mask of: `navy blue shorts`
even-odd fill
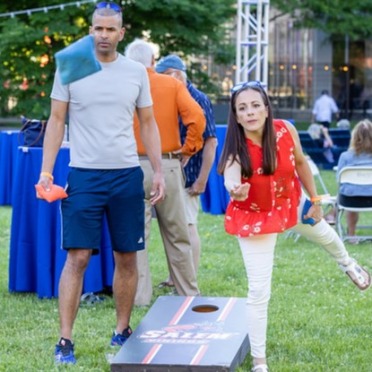
[[[102,228],[104,219],[106,217],[110,234],[113,250],[120,252],[132,252],[144,249],[144,200],[143,173],[140,167],[114,170],[99,170],[72,168],[68,176],[67,187],[68,198],[64,199],[61,204],[63,232],[63,248],[68,250],[73,248],[84,249],[92,249],[94,254],[98,253],[101,245]]]

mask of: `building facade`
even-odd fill
[[[372,100],[372,40],[351,41],[345,36],[338,38],[333,38],[319,30],[295,28],[291,19],[287,16],[276,18],[269,23],[269,78],[268,90],[278,116],[289,117],[302,121],[310,121],[312,108],[315,100],[323,89],[327,89],[335,99],[341,111],[341,116],[353,120],[365,117],[371,116]]]

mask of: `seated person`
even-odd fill
[[[341,130],[350,130],[350,121],[346,119],[342,119],[337,122],[336,127]]]
[[[367,119],[365,119],[357,123],[357,124],[352,131],[349,149],[341,154],[338,162],[337,173],[337,177],[342,169],[347,166],[372,166],[372,122]],[[345,184],[340,186],[339,197],[343,204],[355,207],[368,207],[372,206],[372,186],[368,185],[351,185]],[[357,212],[351,212],[347,211],[346,216],[348,231],[347,230],[348,235],[355,235],[355,231],[359,215]]]
[[[323,154],[326,159],[330,164],[335,162],[332,150],[334,146],[333,142],[329,134],[328,128],[321,124],[314,123],[309,126],[307,131],[314,142],[319,148],[323,148],[324,150]]]

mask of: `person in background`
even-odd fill
[[[349,149],[341,154],[338,162],[337,171],[337,177],[339,176],[340,172],[344,167],[351,166],[372,166],[372,121],[365,119],[356,124],[352,131]],[[368,185],[355,185],[341,184],[339,192],[339,197],[342,201],[342,204],[345,204],[356,207],[372,207],[372,187]],[[356,212],[346,211],[346,218],[348,231],[347,232],[350,236],[355,235],[356,226],[360,215]]]
[[[211,170],[215,158],[217,143],[215,121],[211,102],[207,95],[196,88],[187,77],[185,64],[179,56],[172,54],[163,58],[156,64],[155,68],[156,72],[175,77],[185,85],[193,99],[198,103],[203,110],[206,120],[206,127],[203,134],[204,144],[202,149],[192,156],[184,168],[186,177],[185,192],[187,219],[192,250],[195,272],[198,272],[200,259],[201,245],[197,225],[198,214],[200,202],[200,195],[205,192],[209,174]],[[181,142],[185,142],[187,130],[180,119]],[[170,278],[161,283],[161,286],[173,287],[173,280]]]
[[[142,64],[147,68],[154,105],[154,113],[161,137],[162,159],[166,185],[166,198],[155,206],[156,215],[166,254],[169,270],[178,294],[184,296],[194,296],[199,294],[194,266],[186,216],[186,208],[184,194],[184,181],[183,170],[191,156],[195,155],[203,146],[203,134],[205,127],[205,119],[203,111],[181,82],[169,76],[156,73],[154,69],[155,60],[154,51],[150,44],[142,40],[136,40],[127,46],[125,53],[127,57]],[[134,132],[136,136],[141,165],[145,175],[146,211],[146,247],[148,248],[151,220],[151,205],[149,201],[150,181],[152,172],[141,141],[139,135],[139,125],[135,117]],[[146,250],[140,254],[138,263],[139,279],[135,303],[143,305],[149,304],[152,292],[152,287]],[[178,117],[181,117],[186,133],[185,142],[181,144]]]
[[[321,124],[327,128],[329,128],[331,124],[332,120],[332,114],[335,114],[337,120],[339,116],[339,110],[337,105],[335,101],[329,94],[328,90],[323,90],[320,97],[315,101],[314,106],[312,112],[312,122],[315,122]]]
[[[298,134],[294,126],[285,120],[274,120],[272,109],[267,93],[259,82],[252,81],[236,85],[232,90],[228,123],[225,141],[217,171],[225,176],[225,185],[231,197],[225,216],[225,231],[237,237],[242,254],[248,280],[247,312],[248,332],[253,360],[253,372],[268,372],[266,356],[266,337],[268,305],[271,294],[271,282],[275,247],[278,234],[290,229],[321,245],[332,257],[360,290],[365,290],[370,286],[371,278],[368,272],[359,265],[349,255],[341,239],[322,217],[322,208],[311,171],[302,150]],[[307,191],[309,199],[302,190],[302,187]]]
[[[62,201],[63,247],[67,252],[67,258],[60,278],[59,297],[60,338],[55,350],[55,362],[59,364],[76,364],[72,330],[77,315],[83,284],[84,273],[92,254],[98,254],[101,243],[102,219],[106,216],[112,244],[115,266],[113,281],[113,291],[116,307],[116,327],[111,339],[111,346],[123,345],[132,332],[129,324],[137,283],[136,252],[144,249],[144,201],[143,174],[139,162],[133,130],[133,116],[136,109],[141,126],[141,136],[153,169],[153,175],[149,200],[153,205],[164,198],[165,188],[162,167],[159,134],[153,113],[149,82],[145,68],[119,54],[116,49],[119,42],[123,39],[125,31],[122,25],[122,11],[120,6],[112,2],[102,2],[95,5],[89,32],[94,38],[96,57],[102,67],[101,71],[67,85],[63,85],[57,69],[51,94],[51,112],[44,140],[42,165],[39,183],[47,192],[53,181],[52,175],[56,157],[63,140],[66,114],[69,115],[70,152],[71,160],[66,191],[69,196]]]
[[[328,162],[332,164],[335,162],[334,155],[332,150],[334,149],[334,144],[332,139],[329,134],[328,128],[322,124],[312,123],[307,130],[310,136],[313,140],[315,145],[320,148],[323,149],[323,153],[324,157]]]
[[[349,132],[350,128],[350,121],[346,119],[342,119],[340,120],[336,123],[336,127],[341,130],[348,130]]]

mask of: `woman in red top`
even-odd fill
[[[324,247],[344,271],[362,291],[370,286],[371,279],[369,273],[355,262],[349,255],[342,241],[331,227],[322,219],[323,213],[312,174],[302,150],[298,134],[294,126],[284,120],[273,120],[271,104],[265,91],[259,82],[247,82],[235,86],[232,91],[227,132],[218,170],[225,178],[225,185],[231,197],[225,216],[225,228],[228,233],[237,236],[242,253],[249,284],[247,303],[247,323],[253,361],[253,372],[268,372],[266,361],[266,335],[268,302],[270,298],[273,261],[277,234],[290,228]],[[302,190],[302,186],[308,195],[308,198]]]

